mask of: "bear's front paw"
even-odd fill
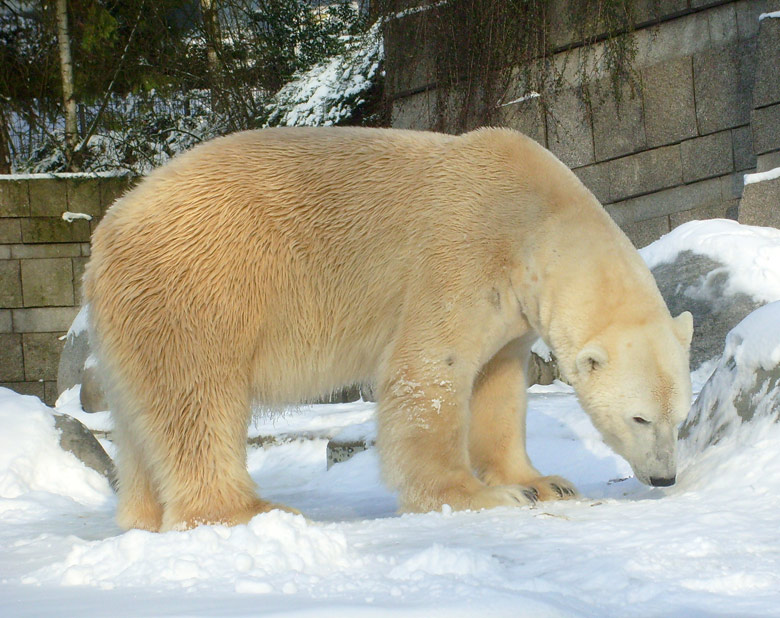
[[[531,506],[535,504],[538,499],[538,493],[536,489],[532,487],[519,485],[500,485],[502,486],[484,487],[470,496],[461,509],[477,510],[497,507],[501,506]]]
[[[537,491],[539,501],[570,499],[578,498],[580,494],[572,483],[563,477],[557,476],[545,476],[530,480],[526,484]]]

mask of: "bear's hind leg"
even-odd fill
[[[155,446],[160,464],[156,474],[164,510],[161,530],[192,528],[200,524],[218,523],[232,525],[245,523],[258,514],[277,508],[291,510],[260,499],[256,494],[254,484],[246,469],[246,446],[247,426],[250,410],[245,388],[226,379],[208,381],[202,380],[187,393],[162,393],[151,410],[150,420],[160,426],[154,433],[158,437]]]
[[[113,437],[117,452],[117,481],[118,505],[116,519],[119,526],[124,529],[141,529],[154,532],[159,531],[162,524],[163,508],[153,484],[153,480],[144,462],[145,458],[137,440],[133,439],[130,427],[123,427],[116,409],[113,413],[116,425]]]
[[[504,347],[487,363],[475,383],[470,405],[472,414],[469,437],[469,450],[472,464],[483,481],[489,485],[520,484],[533,489],[540,500],[550,500],[574,497],[578,495],[574,486],[564,478],[557,476],[543,477],[531,463],[526,451],[526,395],[525,366],[528,350],[520,340],[515,340]]]

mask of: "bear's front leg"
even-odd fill
[[[525,367],[529,351],[530,340],[516,339],[505,346],[485,365],[475,382],[470,405],[472,415],[470,428],[469,447],[472,464],[483,481],[489,485],[503,485],[515,483],[530,487],[536,492],[539,500],[551,500],[577,497],[578,492],[572,483],[560,476],[542,476],[531,463],[526,451],[526,390]]]
[[[515,484],[489,486],[478,479],[471,470],[468,451],[468,404],[474,373],[463,369],[464,363],[451,354],[442,354],[440,359],[423,357],[421,351],[402,355],[381,386],[378,414],[378,444],[385,481],[399,491],[402,511],[422,512],[440,509],[446,504],[457,510],[475,510],[500,506],[521,506],[533,504],[536,493],[527,487]]]

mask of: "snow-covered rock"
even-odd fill
[[[687,222],[640,251],[655,277],[662,294],[673,316],[688,309],[694,316],[694,334],[691,351],[691,366],[696,369],[705,361],[719,356],[727,334],[743,318],[758,307],[780,299],[780,230],[739,224],[730,220],[709,220]]]
[[[686,422],[681,429],[680,434],[694,451],[700,451],[709,445],[717,443],[738,432],[743,425],[752,424],[760,429],[764,421],[777,422],[780,415],[780,301],[762,306],[742,320],[728,335],[724,352],[714,372],[701,391]]]

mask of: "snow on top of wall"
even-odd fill
[[[775,12],[764,13],[760,14],[758,19],[761,21],[768,18],[780,18],[780,11],[773,11]]]
[[[769,302],[780,300],[780,229],[743,225],[731,220],[715,219],[704,221],[691,221],[676,228],[655,242],[639,251],[650,269],[661,264],[673,262],[681,252],[688,250],[708,257],[725,265],[729,272],[729,291],[733,293],[742,292],[760,301]]]
[[[744,184],[746,185],[774,179],[780,178],[780,167],[778,167],[767,171],[744,175]]]
[[[0,174],[0,181],[6,180],[12,181],[51,179],[83,179],[106,178],[123,177],[131,174],[125,170],[110,170],[112,171],[90,172],[62,172],[30,173]]]

